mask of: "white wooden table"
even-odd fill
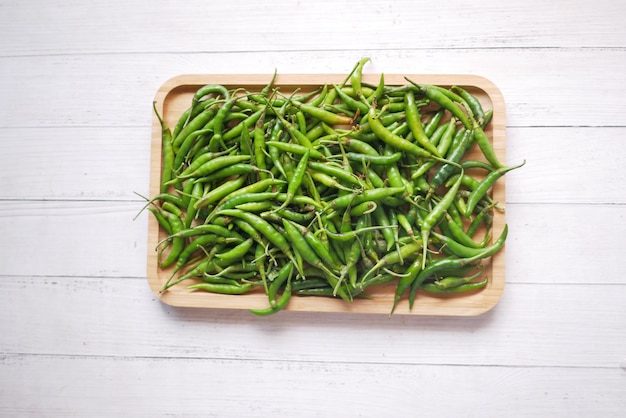
[[[168,1],[82,2],[25,0],[0,3],[0,415],[9,417],[134,416],[291,417],[476,416],[607,417],[626,416],[626,276],[621,262],[626,254],[626,48],[625,3],[616,1],[488,1],[484,2],[344,1]],[[191,73],[344,73],[363,55],[373,58],[365,71],[390,73],[481,74],[501,88],[507,107],[507,161],[527,161],[525,168],[507,174],[506,210],[510,231],[506,249],[506,289],[498,306],[482,316],[457,318],[329,314],[286,312],[262,319],[245,311],[173,308],[157,300],[146,283],[147,213],[132,221],[143,202],[135,193],[148,194],[151,106],[155,91],[168,77]]]

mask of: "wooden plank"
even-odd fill
[[[10,128],[5,130],[0,145],[0,164],[5,172],[12,175],[0,176],[0,199],[26,200],[46,199],[61,200],[65,199],[80,200],[141,200],[134,192],[147,196],[149,183],[150,127],[143,128],[87,127],[35,129]]]
[[[609,276],[616,273],[611,265],[622,257],[624,246],[622,237],[626,234],[625,205],[570,205],[548,204],[544,205],[532,204],[508,204],[507,209],[507,216],[509,220],[511,239],[507,239],[507,281],[520,281],[532,283],[601,283]]]
[[[124,415],[139,417],[181,416],[230,417],[292,416],[296,410],[299,417],[341,416],[380,417],[390,413],[410,417],[418,411],[423,416],[498,417],[505,416],[566,416],[571,417],[620,416],[626,407],[626,387],[623,383],[623,373],[613,368],[570,368],[460,367],[454,366],[357,364],[275,361],[150,358],[102,358],[62,356],[8,356],[0,358],[0,372],[11,379],[0,379],[0,389],[3,399],[0,414],[8,416],[36,416],[59,417],[76,416],[105,417]],[[48,377],[41,379],[43,369]]]
[[[626,132],[623,128],[595,128],[513,128],[507,129],[507,163],[513,164],[526,160],[524,168],[507,173],[507,195],[506,199],[508,203],[532,203],[555,204],[561,203],[584,204],[626,204],[626,173],[623,169],[626,165],[626,143],[623,139]]]
[[[132,220],[142,207],[142,202],[18,201],[2,201],[0,207],[0,253],[17,255],[5,259],[0,269],[1,274],[32,276],[146,277],[147,229],[148,213],[144,212],[136,221]],[[626,283],[617,261],[623,254],[623,238],[626,234],[626,205],[510,204],[507,208],[507,220],[510,230],[507,240],[507,254],[514,254],[506,259],[506,282],[529,283],[545,282],[554,283]],[[549,278],[544,276],[545,265],[566,267],[551,269]]]
[[[143,205],[137,202],[101,202],[97,201],[77,202],[53,201],[2,201],[0,207],[0,254],[15,254],[11,257],[6,257],[1,268],[2,274],[66,275],[71,276],[86,270],[90,271],[89,275],[114,277],[123,276],[145,276],[147,221],[145,217],[133,220]]]
[[[175,308],[161,303],[151,293],[144,279],[119,278],[21,277],[5,276],[0,282],[0,304],[3,308],[3,319],[0,323],[0,352],[8,354],[38,354],[88,356],[205,358],[253,360],[391,364],[433,364],[532,367],[594,367],[615,368],[626,359],[626,312],[623,308],[626,284],[549,284],[547,280],[534,284],[508,284],[500,302],[492,311],[477,317],[441,317],[362,315],[338,313],[282,312],[272,317],[258,317],[246,311],[217,309]],[[39,309],[45,299],[45,314]]]
[[[0,87],[4,99],[0,104],[0,127],[121,126],[147,127],[151,116],[151,104],[157,90],[167,79],[180,74],[272,73],[276,69],[281,73],[347,73],[361,56],[370,56],[373,62],[365,68],[364,73],[433,74],[476,74],[491,80],[502,92],[507,107],[507,126],[624,126],[626,86],[620,81],[626,57],[626,49],[459,49],[445,50],[421,49],[403,50],[371,49],[347,53],[340,51],[312,51],[164,54],[92,55],[73,56],[57,55],[0,58]],[[49,97],[84,97],[82,100],[65,100],[52,106],[37,106],[37,117],[33,117],[33,103],[39,103],[41,90]]]
[[[144,1],[128,1],[123,14],[111,4],[99,4],[91,6],[88,12],[99,19],[85,19],[84,10],[67,1],[59,0],[42,4],[31,1],[5,4],[0,20],[3,38],[8,40],[0,49],[2,55],[17,55],[110,53],[218,51],[222,52],[320,50],[386,49],[429,48],[446,49],[455,48],[548,47],[576,48],[581,47],[625,47],[626,32],[619,18],[626,12],[625,4],[613,1],[584,2],[579,1],[564,7],[559,3],[547,3],[540,0],[484,1],[478,8],[459,0],[449,0],[444,11],[438,3],[423,3],[417,6],[411,1],[395,1],[383,5],[373,0],[362,0],[357,8],[347,1],[291,2],[286,0],[276,1],[270,5],[248,0],[213,4],[207,9],[200,0],[189,0],[183,8],[164,1],[155,1],[147,8]],[[233,22],[233,10],[245,11]],[[133,37],[126,36],[131,27]]]
[[[135,192],[148,196],[149,190],[150,127],[63,127],[43,130],[39,128],[7,128],[3,130],[3,139],[0,143],[0,166],[13,175],[0,176],[0,199],[139,200]],[[626,182],[626,172],[620,168],[626,166],[626,128],[581,128],[575,127],[525,128],[509,127],[506,131],[507,141],[506,152],[508,164],[515,164],[526,159],[526,165],[521,169],[507,174],[506,199],[508,203],[565,203],[588,204],[626,203],[626,194],[623,186]]]

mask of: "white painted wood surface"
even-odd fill
[[[483,2],[343,1],[161,1],[87,2],[25,0],[0,3],[0,277],[0,416],[66,417],[81,416],[342,417],[421,416],[444,417],[609,417],[626,416],[626,280],[621,263],[626,253],[626,71],[626,3],[614,1],[487,1]],[[145,275],[147,213],[132,221],[148,190],[151,102],[158,87],[170,77],[185,73],[322,73],[346,72],[362,55],[373,58],[366,71],[393,73],[465,73],[486,76],[502,90],[507,106],[507,161],[528,160],[524,169],[507,174],[507,219],[510,229],[506,255],[506,287],[501,301],[490,313],[474,318],[401,317],[285,312],[270,318],[256,318],[246,312],[171,308],[159,302],[149,290]]]

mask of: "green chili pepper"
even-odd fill
[[[473,137],[474,141],[478,144],[483,154],[489,163],[496,169],[503,168],[504,166],[499,160],[489,140],[484,131],[480,125],[476,123],[473,129],[474,134]]]
[[[505,225],[501,234],[497,241],[482,251],[470,257],[464,258],[460,258],[455,256],[450,258],[442,258],[434,261],[425,266],[412,283],[409,298],[410,307],[414,306],[413,305],[417,289],[421,286],[425,279],[433,275],[442,270],[462,267],[473,263],[478,260],[492,256],[502,248],[508,234],[508,225]]]
[[[374,107],[370,107],[368,115],[371,128],[372,126],[372,131],[384,142],[392,147],[401,151],[404,151],[418,158],[432,158],[433,156],[431,153],[399,136],[394,134],[385,128],[378,120],[375,112]]]
[[[179,132],[177,136],[173,137],[172,144],[174,152],[178,152],[180,146],[187,137],[190,134],[201,129],[215,116],[215,112],[210,108],[206,108],[198,115],[193,119]]]
[[[187,287],[190,290],[202,290],[208,292],[221,294],[236,295],[244,294],[249,292],[255,285],[248,283],[240,285],[225,284],[219,283],[198,283]]]
[[[293,175],[293,177],[289,180],[286,195],[286,199],[279,208],[282,209],[288,206],[291,202],[300,188],[302,184],[305,174],[310,153],[308,149],[302,156],[295,169]]]
[[[214,119],[212,120],[213,124],[213,130],[214,132],[209,144],[209,150],[212,152],[217,152],[221,146],[224,149],[228,148],[224,142],[223,130],[224,120],[229,111],[230,111],[238,99],[235,97],[231,97],[225,101],[225,102],[219,109],[216,113]]]
[[[216,258],[224,260],[236,260],[241,259],[252,247],[255,241],[251,238],[247,239],[229,250],[215,255]]]
[[[445,94],[431,85],[417,84],[407,78],[407,81],[419,88],[429,99],[437,103],[449,111],[469,130],[473,129],[474,124],[463,110]]]
[[[448,289],[460,286],[460,285],[469,283],[483,274],[484,270],[484,265],[481,264],[479,271],[471,275],[467,276],[449,276],[439,279],[438,278],[433,284],[441,289]]]
[[[304,146],[299,144],[282,142],[280,141],[268,141],[264,144],[271,148],[276,148],[281,151],[299,155],[303,155],[307,152],[311,158],[315,160],[326,160],[323,154],[317,150],[316,150],[311,147]]]
[[[447,288],[442,288],[438,286],[434,283],[426,283],[421,286],[421,290],[433,294],[454,294],[468,292],[478,290],[484,288],[488,283],[488,277],[485,277],[484,279],[478,282],[474,282],[461,284],[455,287]]]
[[[405,108],[407,123],[414,137],[421,146],[428,152],[436,156],[441,157],[441,155],[436,147],[432,144],[424,131],[417,106],[415,102],[414,92],[410,91],[405,94]]]
[[[286,236],[293,246],[295,251],[297,251],[308,264],[317,268],[329,276],[331,276],[338,281],[342,280],[325,265],[320,257],[311,247],[298,228],[290,221],[283,219],[283,227],[285,228]]]
[[[431,184],[432,189],[439,187],[452,175],[458,172],[461,168],[459,162],[467,150],[472,132],[465,130],[457,134],[461,139],[453,147],[449,155],[446,157],[448,161],[441,165],[432,177]]]
[[[245,182],[246,178],[242,176],[226,182],[215,188],[205,195],[195,203],[194,207],[196,210],[201,208],[212,204],[227,196],[231,193],[241,188],[241,187]]]
[[[458,93],[463,99],[468,106],[477,122],[481,125],[483,125],[485,118],[485,114],[483,110],[482,106],[479,100],[465,89],[459,86],[452,86],[451,89]]]
[[[187,174],[178,175],[175,179],[172,180],[168,183],[177,183],[184,179],[204,177],[220,169],[228,166],[246,161],[250,159],[250,155],[226,155],[224,156],[217,157],[203,164],[194,171]]]
[[[475,188],[471,193],[468,199],[465,215],[469,217],[473,212],[477,204],[486,194],[496,181],[506,173],[515,169],[522,167],[525,163],[525,161],[520,164],[515,166],[502,167],[489,173]]]
[[[350,152],[345,155],[347,155],[348,160],[355,162],[359,162],[365,165],[373,164],[374,165],[380,165],[387,166],[392,165],[398,162],[402,157],[402,152],[395,152],[389,155],[379,155],[375,156]]]
[[[436,112],[434,114],[426,124],[424,127],[424,132],[427,137],[431,137],[440,126],[439,126],[442,120],[446,110],[442,108]],[[432,137],[430,141],[434,144],[435,142]],[[442,155],[444,154],[439,154]]]
[[[172,179],[175,154],[174,154],[172,140],[172,134],[170,129],[160,116],[156,107],[156,102],[153,102],[153,108],[156,116],[160,124],[161,128],[162,159],[161,182],[161,193],[165,193],[167,190],[167,182]]]
[[[429,236],[433,228],[443,215],[455,198],[461,184],[460,178],[446,193],[444,196],[426,216],[420,223],[421,235],[423,244],[423,258],[426,259],[427,248],[428,244]]]
[[[340,115],[335,113],[316,106],[312,104],[294,102],[295,106],[307,114],[327,124],[332,125],[352,125],[353,121],[350,117],[344,115]]]
[[[295,262],[294,256],[291,250],[291,247],[283,235],[278,232],[271,224],[259,216],[251,213],[235,209],[225,209],[219,211],[218,215],[233,217],[243,220],[252,226],[257,231],[261,234],[280,250],[291,260]]]
[[[363,68],[366,63],[370,61],[370,57],[361,58],[357,64],[355,69],[350,77],[350,83],[355,92],[357,97],[363,97],[362,82],[362,74]]]
[[[182,237],[172,238],[172,245],[168,254],[167,257],[160,262],[160,266],[163,270],[168,267],[178,260],[179,256],[184,249],[185,241]],[[184,229],[184,225],[181,219],[176,215],[170,212],[162,211],[169,224],[171,228],[171,233],[174,234]]]
[[[393,314],[403,294],[408,290],[415,279],[420,272],[423,268],[424,259],[420,253],[405,271],[405,276],[400,278],[397,285],[394,295],[394,299],[391,311],[390,312],[390,316]]]
[[[262,316],[266,316],[274,314],[284,309],[288,304],[291,298],[292,291],[291,286],[291,281],[289,281],[280,298],[274,305],[264,309],[250,309],[250,312],[256,315]]]
[[[356,111],[358,110],[361,114],[366,114],[369,108],[369,104],[363,102],[359,100],[353,98],[346,94],[345,91],[338,86],[337,85],[333,85],[337,95],[348,107],[350,109]]]
[[[412,242],[400,247],[398,251],[393,251],[388,253],[384,256],[372,267],[365,273],[362,280],[365,280],[375,273],[380,269],[391,265],[396,264],[403,260],[410,258],[412,256],[414,257],[418,255],[423,246],[421,242]]]
[[[196,157],[194,157],[186,168],[178,174],[183,178],[187,177],[191,173],[195,172],[199,168],[206,163],[214,159],[228,154],[235,150],[236,150],[236,145],[232,147],[223,151],[213,153],[208,151],[202,153]]]

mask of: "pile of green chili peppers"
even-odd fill
[[[228,89],[222,85],[207,85],[198,89],[176,125],[170,129],[154,109],[162,128],[162,166],[160,194],[151,198],[147,206],[167,235],[157,246],[160,268],[171,271],[162,292],[182,283],[192,290],[234,295],[264,291],[268,300],[267,308],[250,310],[257,315],[269,315],[286,308],[292,296],[314,296],[340,298],[350,304],[355,298],[368,297],[367,288],[387,283],[396,287],[391,314],[407,293],[411,309],[419,290],[436,295],[476,291],[488,285],[482,262],[502,249],[508,232],[506,225],[499,238],[491,237],[493,210],[501,210],[488,194],[495,182],[513,168],[500,163],[484,130],[491,118],[492,110],[484,110],[477,98],[458,85],[449,88],[415,83],[408,79],[406,85],[386,85],[382,74],[377,85],[362,83],[362,71],[369,58],[361,59],[341,84],[326,84],[312,91],[283,93],[274,84],[277,75],[261,90]],[[485,159],[473,160],[465,158],[474,145],[479,147]],[[485,171],[479,178],[468,175],[469,169]]]

